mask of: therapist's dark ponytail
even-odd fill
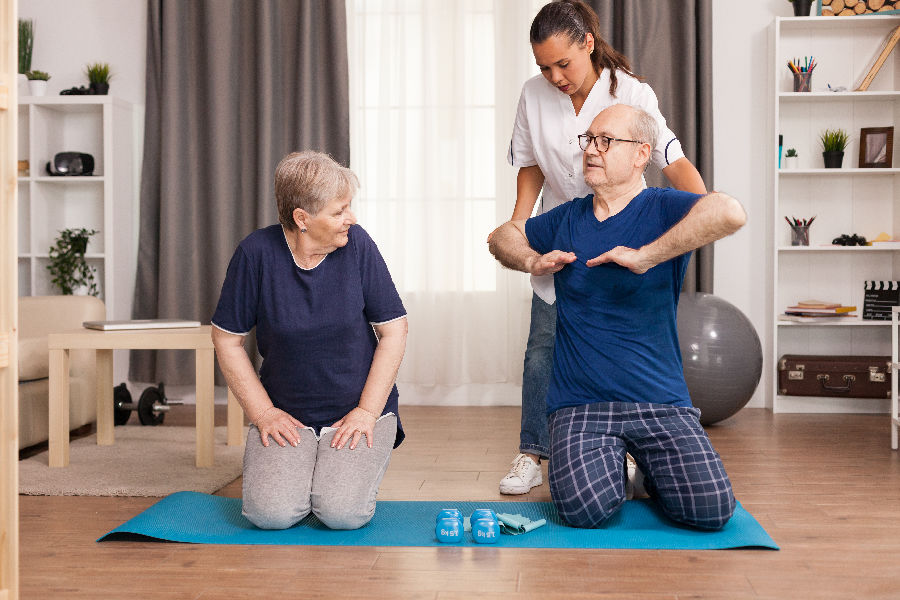
[[[534,44],[543,42],[554,35],[563,34],[573,43],[584,44],[586,34],[591,33],[594,39],[594,51],[590,58],[598,77],[606,67],[610,72],[610,83],[609,92],[614,98],[617,86],[616,69],[619,69],[631,76],[638,78],[632,71],[629,60],[604,40],[600,33],[599,18],[592,8],[580,0],[558,0],[545,5],[534,18],[530,30],[530,42]]]

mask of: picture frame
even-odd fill
[[[889,127],[861,128],[860,132],[859,155],[859,168],[892,168],[892,154],[894,127]]]

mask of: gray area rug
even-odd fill
[[[19,462],[19,492],[26,495],[131,496],[163,497],[178,491],[215,492],[241,476],[244,446],[227,446],[225,426],[215,428],[214,466],[207,468],[196,468],[195,428],[180,426],[121,426],[115,428],[115,443],[110,446],[97,446],[95,434],[75,440],[70,445],[70,462],[68,467],[50,469],[47,451]]]

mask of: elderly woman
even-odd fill
[[[312,511],[330,529],[358,529],[374,515],[376,494],[393,450],[404,438],[398,415],[398,394],[394,381],[405,350],[407,330],[406,313],[377,245],[357,223],[350,205],[359,183],[352,172],[322,153],[305,152],[288,154],[275,169],[275,192],[280,223],[255,231],[240,243],[229,265],[212,323],[214,347],[227,382],[251,422],[244,458],[243,483],[243,515],[262,529],[290,528]],[[242,343],[254,326],[263,363],[258,378]]]

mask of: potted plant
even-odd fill
[[[810,16],[812,0],[788,0],[793,6],[794,15],[798,17],[803,17]]]
[[[38,70],[33,70],[26,73],[26,75],[29,81],[29,91],[32,96],[43,96],[46,94],[47,82],[51,76],[46,72]]]
[[[86,65],[85,71],[89,81],[90,93],[94,95],[107,95],[109,88],[109,81],[112,77],[108,63],[94,63]]]
[[[840,128],[836,129],[827,129],[819,136],[823,147],[823,156],[825,168],[841,168],[845,149],[849,142],[849,136],[847,132]]]
[[[34,38],[34,25],[32,20],[28,19],[18,19],[18,66],[19,94],[25,94],[24,90],[27,86],[27,74],[31,69]]]
[[[92,229],[79,228],[61,230],[49,252],[49,263],[47,267],[53,277],[51,281],[64,295],[73,295],[77,290],[93,296],[98,296],[99,292],[95,277],[96,273],[96,268],[89,265],[85,259],[85,255],[90,237],[98,232]]]
[[[795,148],[788,148],[785,153],[784,158],[784,169],[796,169],[798,165],[798,156],[797,152]]]

